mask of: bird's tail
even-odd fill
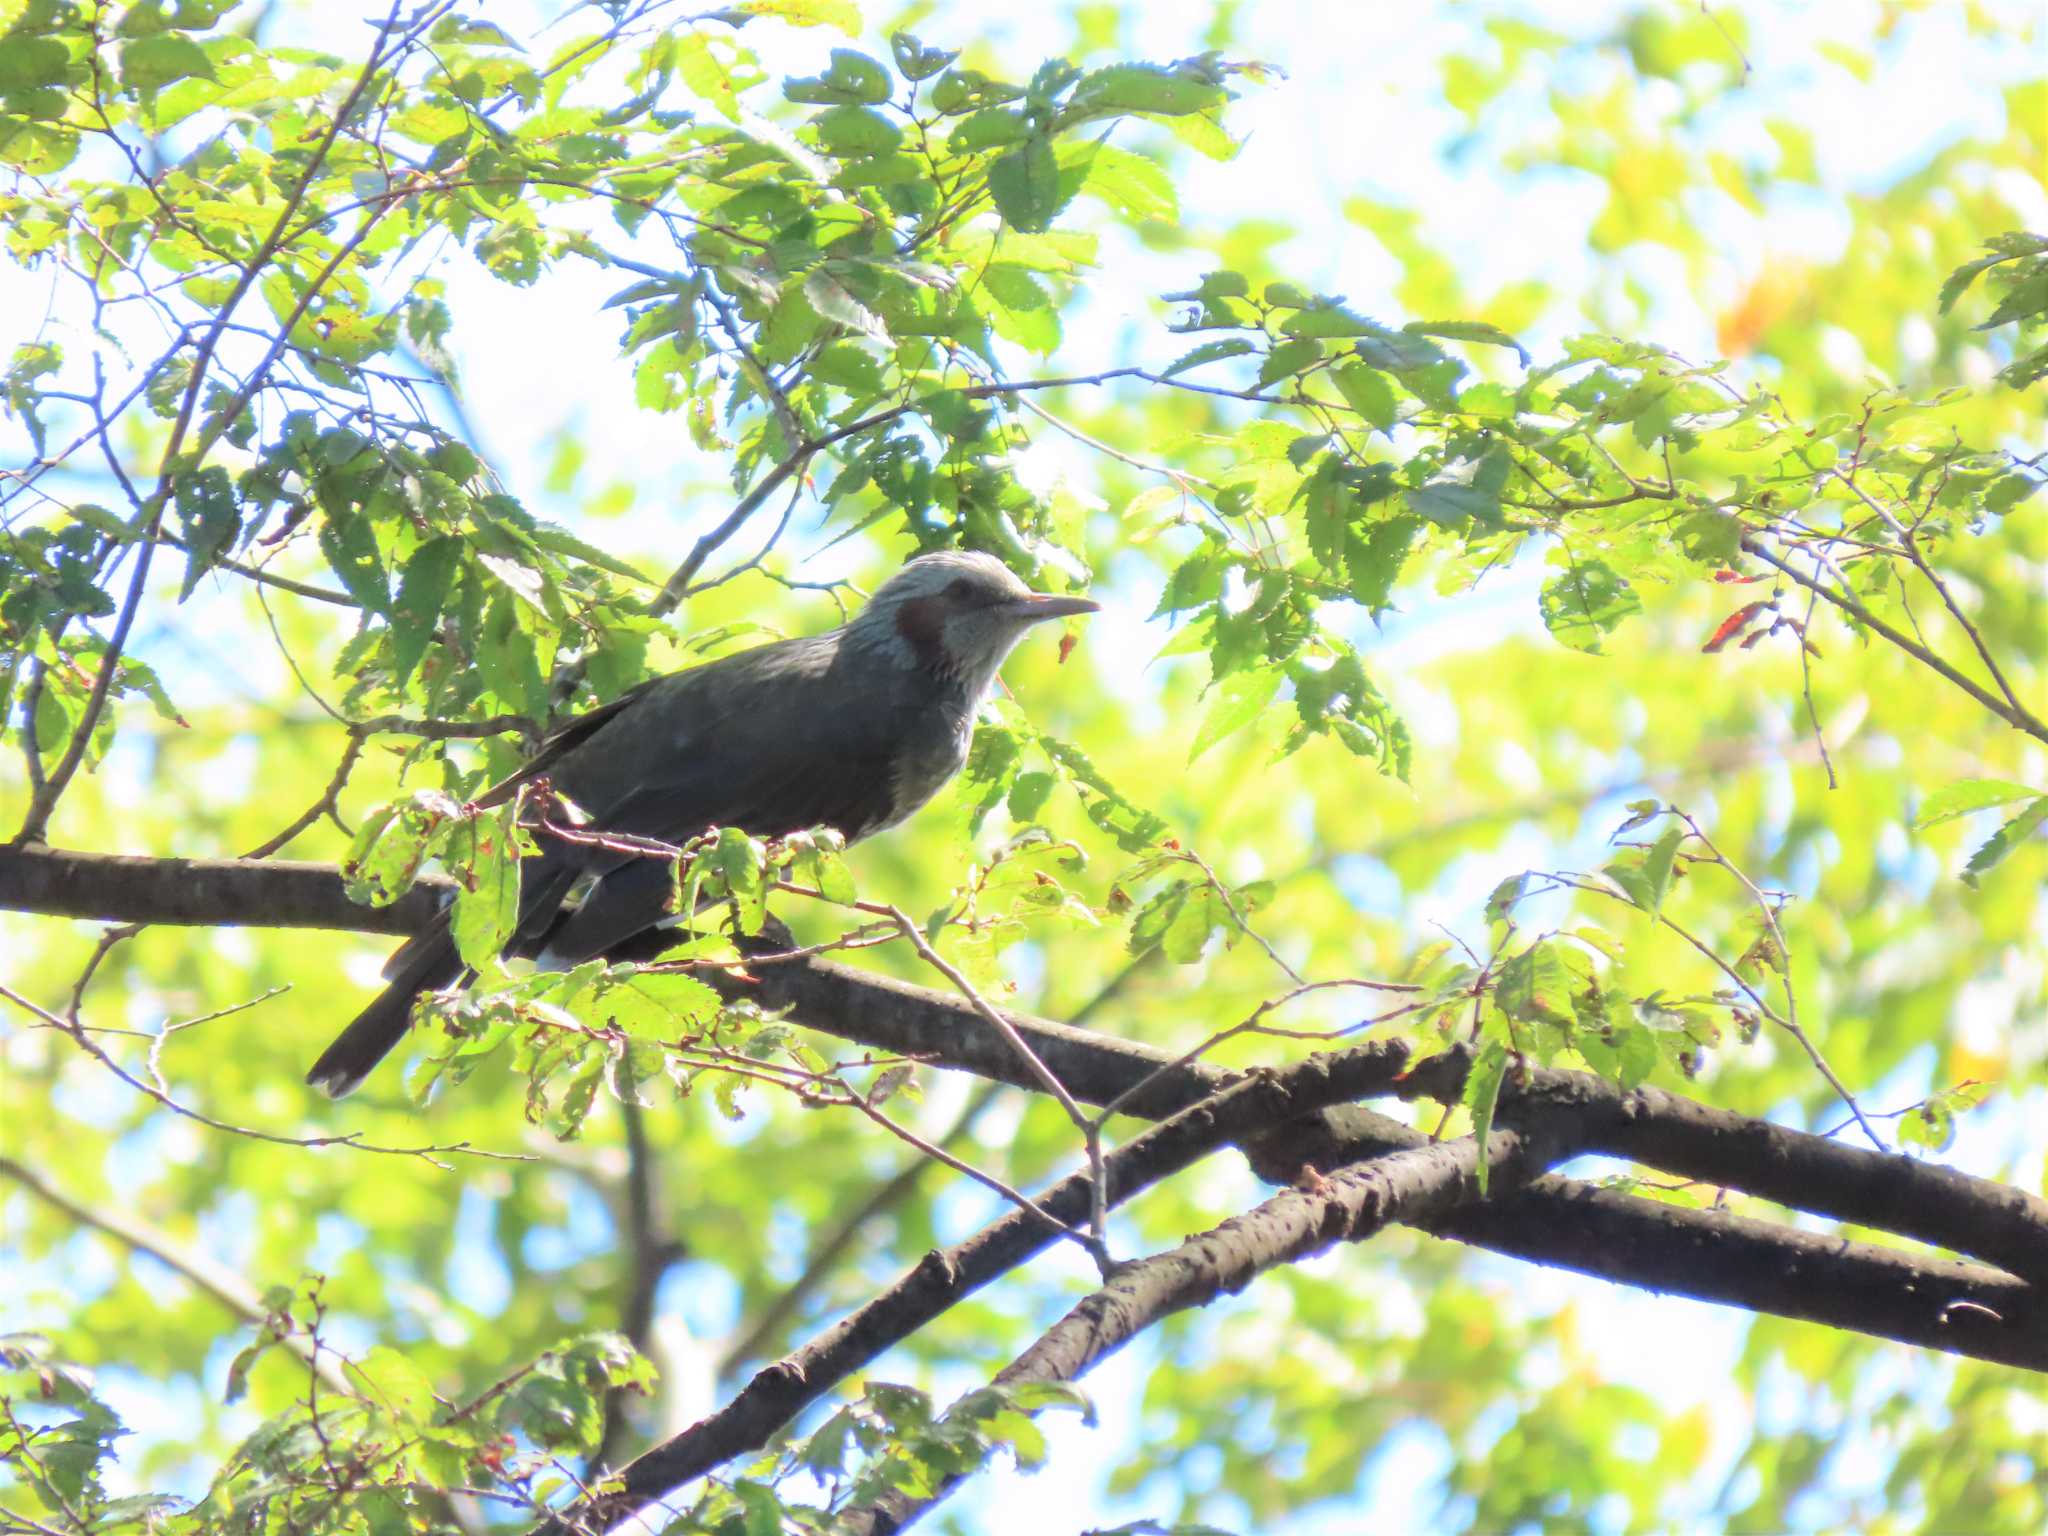
[[[445,916],[394,953],[384,972],[390,983],[325,1050],[307,1074],[307,1082],[336,1100],[353,1091],[386,1054],[396,1047],[409,1029],[413,1002],[422,991],[443,987],[458,979],[466,970],[453,944]]]

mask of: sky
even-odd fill
[[[1281,256],[1304,281],[1398,320],[1396,263],[1342,215],[1344,201],[1360,195],[1419,209],[1427,237],[1453,256],[1471,292],[1538,277],[1564,293],[1584,292],[1599,270],[1583,235],[1598,206],[1589,180],[1511,175],[1487,141],[1452,150],[1464,125],[1442,96],[1434,62],[1490,15],[1518,15],[1575,31],[1595,28],[1618,8],[1606,0],[1545,4],[1261,0],[1240,10],[1232,54],[1277,64],[1285,78],[1247,93],[1231,117],[1246,146],[1229,165],[1195,161],[1181,186],[1184,224],[1198,231],[1265,216],[1297,227]],[[627,506],[589,529],[610,547],[674,554],[724,509],[713,492],[720,470],[690,450],[675,419],[638,412],[618,350],[616,314],[598,312],[620,279],[568,262],[531,290],[508,288],[461,262],[449,272],[468,419],[516,492],[540,513],[573,522],[615,482]],[[1999,132],[2001,104],[1968,67],[1959,5],[1943,3],[1910,20],[1879,55],[1873,89],[1858,89],[1816,54],[1833,36],[1866,36],[1874,2],[1764,6],[1751,42],[1750,112],[1729,115],[1725,147],[1740,150],[1772,107],[1790,105],[1815,129],[1820,182],[1718,232],[1708,296],[1730,301],[1768,260],[1832,256],[1846,236],[1845,196],[1889,180],[1954,138]],[[1503,1261],[1480,1259],[1479,1283],[1513,1290],[1528,1308],[1579,1313],[1578,1338],[1612,1377],[1659,1393],[1696,1393],[1723,1457],[1740,1444],[1752,1413],[1796,1415],[1791,1397],[1751,1406],[1721,1368],[1740,1346],[1743,1315]],[[999,1470],[955,1502],[962,1526],[996,1536],[1044,1536],[1049,1507],[1106,1525],[1161,1511],[1158,1499],[1104,1500],[1097,1486],[1137,1428],[1147,1349],[1118,1355],[1089,1379],[1100,1427],[1051,1420],[1051,1466],[1033,1477]],[[1063,373],[1178,355],[1157,297],[1199,275],[1200,251],[1154,252],[1132,245],[1089,279],[1086,309],[1051,366]],[[1273,1536],[1430,1528],[1446,1449],[1431,1430],[1398,1433],[1363,1470],[1357,1500],[1273,1526]],[[1071,32],[1062,10],[934,4],[916,29],[935,45],[984,34],[1022,68],[1064,48]],[[196,605],[154,614],[143,646],[170,657],[171,691],[204,694],[228,661],[263,692],[271,660],[224,656]],[[1625,258],[1658,299],[1652,330],[1673,347],[1713,352],[1714,316],[1660,254]],[[1453,627],[1424,612],[1392,629],[1373,654],[1391,675],[1450,648],[1494,641],[1463,604]],[[1209,6],[1154,0],[1137,6],[1134,33],[1158,59],[1197,52]],[[776,74],[815,73],[842,37],[757,24],[745,36]],[[46,279],[0,267],[0,353],[36,329],[50,297]],[[663,1293],[663,1334],[679,1347],[724,1323],[716,1294],[693,1293],[687,1267]],[[1105,654],[1151,655],[1162,641],[1135,596],[1106,611],[1091,642]],[[352,45],[362,35],[354,4],[292,9],[290,29]],[[178,1396],[135,1387],[125,1394],[143,1432],[174,1434],[183,1416]],[[1031,471],[1091,490],[1093,469],[1079,454],[1054,451]],[[579,441],[590,467],[561,492],[546,488],[566,434]],[[1210,1315],[1217,1328],[1255,1327],[1264,1304],[1255,1290]],[[1498,624],[1532,623],[1534,605],[1503,584]],[[533,7],[500,1],[490,13],[517,36]],[[456,1281],[487,1297],[493,1280],[484,1265]],[[1851,1460],[1838,1475],[1881,1480],[1884,1468]],[[19,436],[0,422],[0,459],[13,460]],[[2011,1127],[1965,1125],[1964,1135],[2001,1138]],[[964,1226],[984,1213],[971,1198],[954,1213]],[[2020,18],[2033,8],[2014,0],[1989,9]],[[1529,863],[1555,862],[1548,848],[1532,847]],[[1425,715],[1427,699],[1399,699]]]

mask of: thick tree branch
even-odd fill
[[[2048,1310],[2036,1289],[1995,1270],[1808,1234],[1719,1212],[1692,1212],[1551,1176],[1516,1196],[1425,1225],[1438,1235],[1622,1283],[1790,1317],[2007,1364],[2048,1371]],[[0,849],[0,908],[110,921],[317,927],[393,933],[413,932],[437,910],[448,882],[423,880],[391,907],[375,909],[349,903],[334,867],[283,861],[159,860],[34,848]],[[709,971],[706,978],[791,1014],[806,1027],[1020,1086],[1032,1087],[1017,1056],[956,996],[813,958],[758,966],[758,986]],[[1132,1115],[1160,1119],[1214,1092],[1227,1075],[1144,1045],[1013,1014],[1018,1031],[1078,1100],[1102,1105],[1150,1078],[1150,1085],[1125,1107]],[[1345,1106],[1244,1141],[1258,1171],[1272,1182],[1289,1183],[1304,1166],[1329,1169],[1426,1140],[1420,1132],[1373,1111]],[[2002,1186],[1970,1180],[1997,1201]]]
[[[1971,1178],[1946,1167],[1897,1154],[1879,1153],[1706,1106],[1650,1086],[1627,1092],[1590,1074],[1546,1069],[1510,1073],[1501,1088],[1496,1114],[1502,1124],[1538,1128],[1562,1115],[1584,1132],[1583,1145],[1685,1177],[1738,1189],[1793,1207],[1907,1236],[1999,1265],[2038,1286],[2048,1279],[2048,1203],[2014,1187]],[[1402,1093],[1456,1103],[1469,1066],[1470,1053],[1460,1048],[1419,1064],[1403,1083]]]
[[[1715,1209],[1689,1209],[1550,1174],[1510,1197],[1420,1224],[1435,1236],[1617,1283],[1777,1315],[2033,1370],[2048,1370],[2048,1297],[2029,1283],[1999,1270],[1782,1226]],[[1332,1169],[1388,1149],[1427,1145],[1426,1135],[1368,1108],[1340,1105],[1253,1146],[1253,1168],[1276,1183],[1301,1165]]]
[[[33,845],[0,848],[0,909],[90,920],[193,926],[307,927],[405,936],[420,930],[452,893],[452,882],[431,877],[421,880],[389,907],[369,907],[349,901],[335,865],[285,860],[190,859],[72,852]]]
[[[633,1510],[766,1443],[799,1412],[836,1383],[991,1281],[1028,1260],[1061,1234],[1032,1211],[1018,1207],[961,1245],[930,1253],[893,1286],[789,1356],[759,1371],[727,1405],[626,1466],[617,1491],[578,1501],[538,1528],[537,1536],[608,1530]],[[1147,1130],[1103,1160],[1107,1202],[1117,1204],[1218,1147],[1338,1101],[1387,1088],[1405,1063],[1406,1049],[1391,1043],[1377,1043],[1307,1059],[1285,1070],[1253,1075]],[[1095,1194],[1094,1172],[1083,1170],[1054,1185],[1037,1203],[1054,1218],[1070,1225],[1087,1217]]]
[[[1420,1223],[1479,1197],[1477,1142],[1469,1138],[1389,1153],[1307,1181],[1169,1250],[1129,1264],[1076,1306],[993,1379],[997,1388],[1072,1381],[1165,1317],[1237,1293],[1264,1271],[1319,1253],[1340,1241],[1362,1242],[1396,1221]],[[1497,1192],[1521,1183],[1565,1151],[1562,1143],[1496,1131],[1488,1141],[1489,1187]],[[927,1500],[892,1494],[841,1519],[850,1536],[884,1536],[909,1526],[966,1479],[956,1474]]]

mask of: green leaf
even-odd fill
[[[1637,906],[1653,914],[1659,912],[1670,885],[1677,851],[1685,835],[1683,823],[1673,819],[1649,850],[1626,849],[1621,857],[1608,865],[1603,872],[1612,882],[1622,889]]]
[[[803,841],[791,840],[797,847],[792,869],[799,879],[808,882],[831,902],[851,903],[858,899],[856,884],[850,870],[838,849],[836,835],[827,834],[832,837],[832,845],[814,836]]]
[[[57,688],[46,683],[36,700],[33,728],[35,744],[39,755],[48,756],[61,750],[69,740],[73,727],[73,711]]]
[[[1042,355],[1051,353],[1062,338],[1057,308],[1042,282],[1029,270],[1006,263],[994,263],[985,269],[980,292],[990,301],[990,320],[999,335]]]
[[[1500,495],[1509,467],[1506,453],[1495,450],[1475,460],[1466,460],[1433,476],[1421,486],[1409,489],[1405,496],[1412,511],[1444,528],[1460,532],[1473,522],[1490,529],[1502,526],[1503,518]]]
[[[1402,328],[1408,334],[1480,343],[1514,350],[1524,368],[1531,362],[1530,355],[1513,336],[1496,326],[1484,322],[1470,321],[1447,322],[1411,322]]]
[[[1211,747],[1252,723],[1274,699],[1285,676],[1283,668],[1269,665],[1236,671],[1225,677],[1216,690],[1216,697],[1202,723],[1189,752],[1188,761],[1193,762]]]
[[[508,709],[538,719],[548,714],[548,686],[534,639],[519,624],[519,602],[510,591],[499,588],[488,609],[476,644],[477,672],[485,684]]]
[[[576,1010],[588,1020],[649,1040],[669,1039],[718,1017],[722,1005],[717,993],[706,983],[696,977],[680,973],[638,971],[616,966],[601,982],[594,996]]]
[[[903,31],[896,31],[890,37],[892,52],[899,73],[908,81],[919,82],[943,70],[958,57],[957,51],[927,48],[916,36]]]
[[[1170,378],[1204,364],[1250,353],[1255,350],[1251,341],[1241,338],[1229,338],[1202,343],[1186,353],[1163,371],[1162,377]]]
[[[1262,387],[1295,375],[1313,366],[1321,360],[1324,352],[1319,342],[1311,339],[1297,339],[1281,342],[1273,347],[1262,364],[1257,377],[1257,384]]]
[[[892,151],[902,143],[902,128],[867,106],[840,105],[819,114],[811,123],[825,149],[834,156],[849,157],[883,154]]]
[[[64,44],[51,37],[22,36],[9,33],[0,43],[0,93],[25,93],[41,87],[60,85],[66,78],[72,56]]]
[[[970,114],[955,127],[948,141],[948,152],[957,155],[971,154],[1024,142],[1032,132],[1029,122],[1021,111],[1007,107],[988,107]]]
[[[1520,899],[1531,876],[1527,871],[1500,881],[1490,894],[1484,908],[1484,918],[1490,924],[1507,920]]]
[[[395,901],[412,884],[423,862],[433,851],[446,824],[460,817],[460,807],[447,795],[429,789],[377,808],[362,821],[340,868],[350,900],[379,907]]]
[[[1187,67],[1168,68],[1136,63],[1111,66],[1085,75],[1073,92],[1065,116],[1071,119],[1136,112],[1175,117],[1221,105],[1226,95],[1219,85],[1200,77]]]
[[[330,512],[321,525],[319,546],[347,591],[369,612],[381,614],[388,612],[390,601],[388,579],[369,518],[352,512]]]
[[[1565,646],[1588,654],[1601,654],[1601,639],[1643,608],[1640,600],[1628,582],[1604,562],[1596,560],[1574,560],[1567,568],[1544,585],[1538,602],[1541,616],[1552,636]]]
[[[187,553],[186,571],[179,595],[180,603],[190,596],[199,580],[232,542],[240,526],[240,514],[226,469],[218,466],[211,466],[179,480],[175,500]]]
[[[1574,1042],[1580,1054],[1597,1073],[1627,1091],[1639,1086],[1653,1074],[1660,1061],[1660,1053],[1654,1032],[1639,1021],[1608,1017],[1597,1029],[1589,1023],[1587,1031],[1579,1035]]]
[[[1487,1191],[1489,1175],[1486,1151],[1500,1090],[1505,1077],[1508,1060],[1507,1048],[1499,1039],[1487,1038],[1478,1047],[1463,1086],[1460,1101],[1469,1112],[1478,1149],[1477,1183],[1482,1197]]]
[[[1064,204],[1058,167],[1051,145],[1043,138],[1037,138],[1000,156],[988,169],[988,185],[999,213],[1010,226],[1025,233],[1043,231]]]
[[[1346,361],[1333,371],[1333,378],[1345,401],[1375,428],[1385,431],[1395,423],[1397,410],[1392,383],[1385,374],[1355,361]]]
[[[437,626],[458,566],[464,542],[459,536],[443,536],[421,545],[406,563],[390,616],[392,639],[392,662],[395,685],[402,687],[423,656]]]
[[[1967,779],[1950,783],[1928,797],[1922,804],[1914,824],[1917,830],[1924,830],[1981,810],[2022,800],[2031,800],[2043,794],[2041,790],[2008,781],[1980,779]]]
[[[1205,880],[1176,880],[1154,895],[1134,916],[1127,946],[1133,954],[1143,954],[1156,947],[1176,964],[1194,964],[1200,962],[1208,941],[1215,929],[1229,922],[1229,914],[1216,890]]]
[[[1036,770],[1018,774],[1011,785],[1007,801],[1008,812],[1014,821],[1026,823],[1036,821],[1057,783],[1052,774]]]
[[[1134,221],[1170,221],[1178,217],[1179,207],[1176,187],[1167,169],[1154,159],[1105,143],[1094,143],[1077,153],[1071,163],[1079,168],[1083,177],[1079,190],[1098,199],[1125,218]],[[1062,145],[1063,162],[1071,149]]]
[[[520,865],[515,818],[516,800],[495,813],[473,817],[466,824],[466,835],[451,852],[460,862],[455,872],[458,883],[451,916],[451,932],[464,963],[474,970],[486,971],[511,938],[517,923],[520,889]]]
[[[2048,819],[2048,795],[2043,795],[2003,825],[1971,855],[1962,877],[1965,883],[1974,887],[1982,875],[1998,864],[2035,833]]]
[[[360,1383],[368,1400],[395,1419],[417,1426],[430,1422],[434,1409],[434,1397],[431,1379],[405,1355],[392,1347],[378,1345],[349,1367],[349,1375]]]
[[[189,37],[172,31],[128,42],[121,50],[121,71],[123,82],[129,89],[146,92],[158,90],[174,81],[189,77],[216,78],[213,66],[205,51]]]
[[[1502,967],[1495,987],[1495,1003],[1506,1016],[1518,1020],[1562,1026],[1574,1023],[1575,1014],[1570,1000],[1576,983],[1558,945],[1545,939],[1511,957]]]
[[[645,586],[657,585],[653,579],[636,567],[581,539],[555,524],[547,522],[536,522],[530,531],[534,543],[551,552],[569,556],[586,564]]]
[[[762,843],[738,828],[720,828],[717,840],[709,852],[712,868],[724,878],[738,916],[741,932],[752,934],[759,931],[766,909],[766,852]]]
[[[891,79],[886,67],[866,55],[852,49],[834,49],[830,66],[821,76],[791,79],[785,82],[784,94],[793,103],[829,105],[872,105],[888,101],[892,93]]]
[[[858,37],[862,28],[861,14],[854,0],[736,0],[730,9],[741,16],[760,16],[773,17],[800,27],[832,26],[850,37]]]

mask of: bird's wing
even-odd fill
[[[474,803],[480,808],[493,808],[506,802],[519,787],[549,773],[609,723],[640,701],[662,679],[650,679],[628,690],[616,698],[566,722],[544,737],[540,746],[516,771],[482,793]]]
[[[743,773],[718,773],[704,760],[674,764],[642,785],[605,820],[608,829],[678,843],[718,826],[739,826],[763,836],[778,835],[814,825],[830,825],[856,838],[890,814],[891,798],[887,791],[890,760],[886,754],[840,753],[828,765],[787,750],[778,759],[753,761]],[[674,877],[668,860],[611,854],[604,865],[593,866],[599,877],[580,903],[546,933],[546,949],[551,962],[569,966],[611,951],[620,943],[669,917]]]

